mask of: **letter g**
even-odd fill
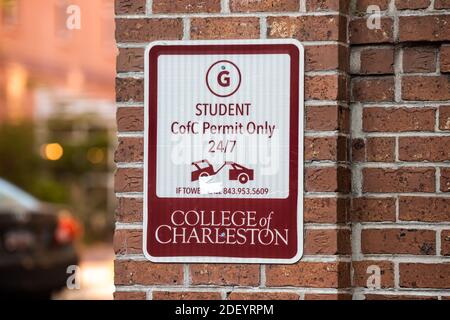
[[[225,71],[227,70],[220,72],[217,77],[217,81],[221,87],[226,87],[230,86],[230,82],[229,71]]]

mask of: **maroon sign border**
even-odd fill
[[[200,257],[210,257],[213,263],[215,257],[229,258],[230,262],[234,259],[256,263],[257,259],[280,260],[291,260],[299,256],[298,237],[302,236],[298,229],[297,209],[301,207],[298,203],[298,192],[304,192],[298,189],[298,178],[303,179],[303,173],[298,173],[299,151],[299,97],[300,65],[300,58],[303,54],[297,45],[290,43],[264,44],[218,44],[214,45],[206,44],[174,44],[166,43],[152,45],[146,54],[148,54],[147,83],[148,94],[145,98],[148,106],[147,112],[148,120],[146,131],[147,150],[147,177],[143,181],[147,181],[145,199],[147,205],[145,224],[144,254],[151,260],[158,262],[173,262],[173,257],[180,262],[187,262]],[[156,195],[157,133],[157,92],[158,58],[162,55],[207,55],[210,54],[287,54],[291,57],[290,76],[290,135],[289,142],[290,146],[289,163],[289,196],[285,199],[263,199],[197,198],[161,198]],[[203,206],[205,210],[219,207],[234,208],[238,205],[245,208],[251,203],[258,208],[266,208],[272,206],[289,212],[289,216],[285,225],[292,229],[289,240],[292,245],[285,250],[273,250],[265,251],[260,249],[255,251],[239,248],[239,250],[217,245],[211,246],[191,245],[174,245],[162,248],[151,235],[155,232],[154,226],[162,223],[161,213],[164,209],[176,207],[196,207]],[[198,246],[197,250],[192,246]]]

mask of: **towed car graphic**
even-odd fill
[[[230,161],[226,161],[218,170],[214,170],[214,168],[211,163],[207,160],[202,160],[191,163],[195,169],[191,173],[191,181],[195,181],[199,180],[199,177],[204,177],[213,176],[219,173],[225,166],[230,166],[229,173],[229,177],[228,175],[230,181],[238,181],[242,184],[246,184],[249,180],[250,181],[254,180],[254,170],[243,166],[235,162]]]

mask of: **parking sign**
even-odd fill
[[[303,236],[303,69],[304,54],[302,45],[294,40],[233,40],[229,41],[158,41],[150,44],[145,51],[145,126],[144,149],[144,238],[143,249],[146,257],[155,262],[261,263],[295,263],[302,256]]]

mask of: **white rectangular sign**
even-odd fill
[[[302,255],[303,235],[303,68],[304,53],[302,46],[296,40],[239,40],[235,41],[160,41],[152,43],[146,50],[145,88],[144,205],[144,252],[149,259],[156,262],[223,262],[268,263],[294,263]]]

